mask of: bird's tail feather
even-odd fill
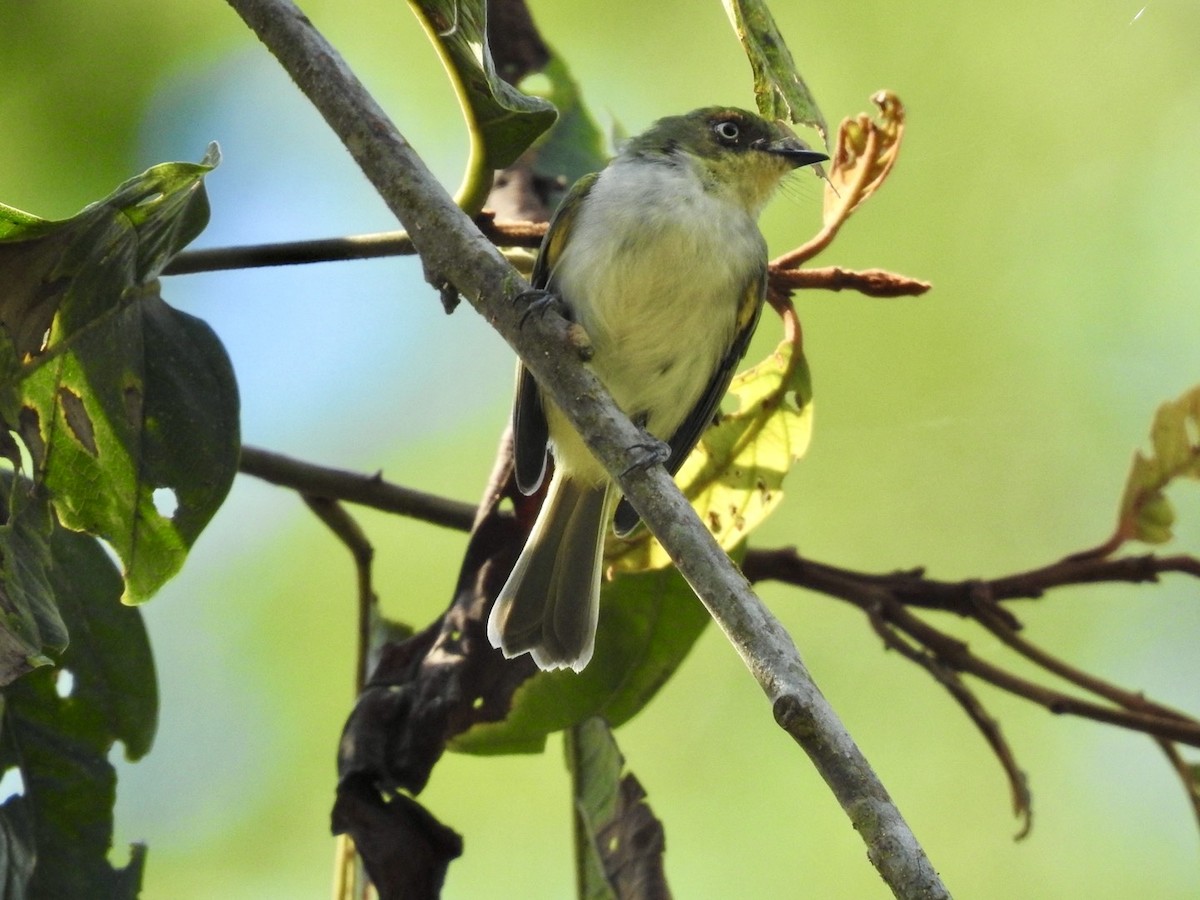
[[[580,672],[592,657],[598,613],[600,572],[605,524],[609,507],[607,487],[584,484],[555,472],[542,508],[524,548],[506,584],[499,593],[488,622],[488,638],[510,658],[529,651],[541,669],[571,668]]]

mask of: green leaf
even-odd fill
[[[815,100],[797,70],[789,50],[764,0],[724,0],[726,11],[748,58],[753,72],[755,97],[760,114],[769,119],[794,122],[814,127],[828,143],[827,126]]]
[[[409,0],[411,5],[440,53],[443,63],[455,86],[472,134],[480,140],[484,166],[489,169],[501,169],[510,165],[544,132],[555,122],[555,109],[544,100],[523,94],[500,78],[495,70],[486,35],[486,6],[483,0]]]
[[[669,897],[663,866],[665,839],[662,826],[645,802],[646,794],[633,774],[624,772],[625,762],[606,723],[601,718],[589,718],[570,730],[565,747],[568,769],[572,775],[573,789],[578,896],[587,900],[613,900],[630,897],[646,898]]]
[[[116,776],[107,758],[115,740],[123,741],[128,758],[144,756],[152,742],[157,712],[157,690],[148,639],[138,610],[120,605],[121,578],[105,552],[94,539],[55,527],[49,541],[50,583],[72,638],[57,669],[43,668],[4,688],[0,735],[0,768],[19,767],[25,791],[0,807],[0,818],[8,846],[26,848],[19,860],[34,852],[37,862],[27,889],[3,896],[115,898],[136,898],[141,883],[144,849],[135,847],[129,864],[117,869],[107,860],[112,841]],[[12,886],[13,871],[5,872]]]
[[[201,164],[169,163],[154,167],[71,219],[51,224],[5,208],[0,245],[0,416],[24,441],[33,460],[35,481],[48,490],[62,525],[107,539],[125,563],[126,602],[144,601],[179,569],[191,545],[224,499],[236,471],[239,443],[237,389],[229,358],[208,325],[163,303],[155,276],[208,222],[208,205],[202,179],[220,159],[214,144]]]
[[[1112,540],[1116,544],[1132,539],[1154,544],[1163,543],[1171,539],[1175,513],[1163,491],[1178,478],[1200,479],[1200,385],[1173,401],[1163,404],[1156,413],[1151,429],[1151,454],[1136,453],[1126,483],[1119,512],[1117,529]]]
[[[34,668],[52,663],[45,653],[60,652],[66,647],[68,636],[50,580],[52,565],[50,547],[52,517],[44,497],[38,496],[31,482],[4,472],[0,478],[6,500],[6,521],[0,528],[0,686],[6,685]]]
[[[11,796],[0,807],[0,871],[2,879],[0,883],[0,896],[8,900],[26,900],[28,882],[32,877],[36,861],[36,851],[32,820],[29,811],[29,805],[22,796]]]
[[[542,751],[547,736],[593,716],[603,716],[615,729],[642,709],[680,665],[711,618],[685,581],[674,568],[643,573],[622,575],[603,586],[595,651],[592,661],[581,674],[566,670],[536,673],[515,690],[508,716],[501,722],[478,724],[451,740],[449,748],[464,752],[487,754]]]
[[[558,111],[558,118],[553,127],[536,143],[537,151],[532,167],[534,174],[548,184],[562,185],[558,189],[547,192],[546,205],[550,210],[556,208],[569,189],[579,178],[603,168],[611,155],[612,147],[584,103],[582,95],[567,66],[560,56],[554,54],[539,74],[547,80],[549,90],[543,95]],[[538,76],[534,76],[522,82],[523,89]]]
[[[773,512],[782,499],[782,483],[791,466],[805,454],[811,438],[813,411],[811,377],[798,341],[783,340],[771,356],[735,377],[728,392],[738,401],[738,408],[706,431],[677,476],[678,484],[722,547],[728,552],[741,543]],[[618,571],[639,571],[672,565],[666,551],[644,528],[625,540],[611,540],[606,559]]]

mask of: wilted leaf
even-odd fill
[[[623,576],[603,585],[595,652],[591,663],[579,674],[569,671],[535,672],[513,692],[509,713],[502,721],[481,723],[450,739],[450,749],[481,754],[542,751],[547,736],[593,716],[601,716],[616,728],[641,710],[680,665],[711,618],[678,572],[670,568]]]
[[[888,91],[879,91],[871,98],[881,111],[876,122],[863,112],[855,118],[844,119],[840,125],[824,195],[823,226],[817,234],[802,246],[788,252],[772,262],[773,276],[778,277],[788,270],[794,270],[827,247],[853,212],[883,184],[896,162],[904,130],[904,107],[897,96]],[[902,293],[922,293],[927,287],[919,282],[899,283],[889,274],[881,295],[895,295],[891,290],[900,286]],[[797,275],[804,275],[807,270],[798,270]],[[829,273],[823,273],[822,280],[827,280]],[[870,278],[862,285],[870,287]],[[793,280],[789,286],[797,286]]]
[[[121,186],[113,195],[63,222],[45,222],[5,208],[0,218],[0,417],[22,437],[34,461],[34,479],[48,490],[62,524],[104,537],[125,563],[126,601],[145,600],[178,570],[194,540],[223,501],[236,471],[239,444],[237,386],[223,346],[204,322],[166,306],[154,276],[207,224],[208,206],[202,179],[219,161],[214,144],[201,164],[170,163],[157,166]]]
[[[645,801],[646,793],[632,773],[624,773],[625,763],[607,724],[601,718],[589,718],[569,731],[566,745],[567,763],[573,782],[577,876],[580,897],[589,900],[616,900],[620,898],[651,900],[670,897],[663,867],[665,838],[662,825]]]
[[[1164,404],[1157,411],[1151,429],[1151,453],[1147,456],[1140,452],[1135,453],[1122,498],[1116,531],[1110,545],[1114,546],[1127,540],[1134,539],[1149,543],[1163,543],[1171,539],[1175,513],[1163,492],[1177,478],[1200,479],[1200,387],[1196,387],[1175,400]]]
[[[137,897],[145,851],[136,847],[128,865],[115,869],[108,859],[112,841],[116,775],[107,758],[115,741],[123,741],[127,757],[135,759],[148,752],[154,733],[157,711],[156,681],[147,637],[139,611],[120,605],[121,579],[104,550],[91,538],[56,527],[49,539],[49,582],[72,638],[57,668],[42,668],[4,688],[4,719],[0,729],[0,771],[19,766],[25,791],[0,808],[4,831],[31,839],[37,862],[28,890],[28,897],[84,897],[102,900]]]
[[[823,216],[826,229],[839,227],[886,179],[896,161],[904,129],[904,108],[898,97],[889,91],[879,91],[871,99],[879,108],[879,120],[873,120],[864,112],[853,118],[846,118],[840,125],[827,186],[825,191]]]
[[[498,76],[495,70],[486,35],[486,5],[483,0],[410,0],[410,4],[438,49],[448,73],[455,84],[472,132],[481,142],[485,167],[501,170],[513,162],[556,120],[556,111],[547,101],[521,93]]]
[[[441,823],[417,802],[402,793],[385,801],[368,779],[358,778],[341,783],[331,818],[333,834],[350,834],[367,871],[379,900],[435,900],[439,897],[449,863],[462,854],[462,840],[458,834]]]
[[[677,476],[677,483],[722,547],[728,551],[740,544],[780,504],[783,480],[793,464],[805,454],[811,437],[813,408],[810,374],[798,340],[784,339],[771,356],[735,377],[728,393],[738,401],[738,409],[721,417],[717,424],[706,431]],[[617,571],[637,571],[670,566],[670,558],[655,539],[642,528],[631,540],[613,540],[608,546],[608,561]]]
[[[754,79],[754,90],[759,111],[767,119],[794,122],[814,127],[827,142],[827,126],[817,104],[797,70],[789,50],[764,0],[724,0],[726,11],[750,62]]]

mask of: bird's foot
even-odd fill
[[[640,469],[647,469],[655,465],[664,463],[671,457],[671,449],[669,444],[643,431],[644,440],[634,444],[626,450],[630,462],[622,474],[626,475],[633,471]]]
[[[590,360],[594,352],[590,338],[585,329],[575,321],[570,309],[560,296],[549,290],[530,288],[516,295],[513,302],[527,305],[521,315],[520,324],[522,328],[533,314],[543,318],[548,312],[553,311],[569,323],[567,330],[567,341],[583,361]]]
[[[531,315],[542,317],[551,310],[569,321],[573,320],[569,309],[560,297],[552,291],[535,288],[530,288],[519,292],[512,301],[517,304],[522,304],[526,307],[521,315],[520,323],[522,328]]]

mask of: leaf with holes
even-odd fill
[[[112,562],[95,539],[55,527],[48,539],[48,582],[72,637],[58,668],[45,667],[4,688],[0,735],[0,769],[20,768],[24,791],[0,807],[0,825],[9,844],[26,848],[37,860],[22,893],[6,892],[3,896],[136,898],[141,879],[143,850],[136,847],[129,864],[117,869],[107,860],[112,841],[116,776],[108,757],[115,741],[121,741],[130,760],[144,756],[152,742],[157,716],[157,688],[149,644],[139,611],[117,603],[123,584]]]
[[[51,562],[50,544],[53,522],[48,503],[27,479],[14,477],[9,473],[0,473],[0,487],[6,501],[0,533],[0,686],[6,685],[35,668],[52,662],[45,653],[59,653],[67,646],[68,636],[51,583]]]
[[[552,128],[538,141],[536,154],[532,161],[532,171],[539,184],[546,186],[546,206],[551,210],[556,208],[569,189],[579,178],[603,168],[611,154],[611,146],[583,101],[579,87],[562,58],[556,55],[551,57],[541,73],[546,79],[549,87],[546,97],[558,111],[559,117]]]
[[[0,418],[25,441],[33,461],[35,481],[48,490],[59,519],[66,527],[100,536],[111,544],[125,564],[125,602],[148,598],[180,568],[191,545],[224,499],[236,471],[239,444],[238,399],[233,372],[222,345],[206,323],[169,307],[161,298],[156,277],[173,256],[200,233],[209,218],[203,178],[220,160],[214,144],[202,163],[164,163],[123,184],[109,197],[60,222],[48,222],[0,206]],[[173,511],[166,516],[156,508],[155,493],[167,500]]]

